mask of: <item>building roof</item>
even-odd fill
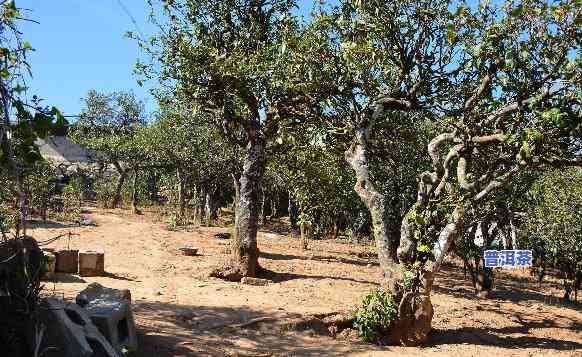
[[[95,161],[95,153],[73,142],[67,136],[50,136],[43,139],[37,139],[35,143],[39,148],[41,154],[44,159],[51,162],[56,165],[71,165],[90,164]]]

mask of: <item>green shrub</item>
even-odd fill
[[[28,171],[24,177],[24,187],[26,187],[26,194],[28,198],[28,205],[30,209],[41,211],[47,208],[53,186],[52,181],[57,177],[55,169],[50,165],[43,161],[41,161],[34,165],[30,171]]]
[[[81,188],[75,185],[67,184],[63,190],[62,196],[63,200],[64,208],[65,219],[71,221],[78,220],[81,216],[82,208],[81,210],[82,202],[82,193]]]
[[[19,221],[19,217],[16,211],[12,210],[7,207],[0,205],[0,233],[7,233],[10,229],[14,229],[18,225]]]
[[[176,231],[179,225],[179,220],[176,214],[170,214],[167,221],[167,229],[171,231]]]
[[[366,342],[375,342],[388,327],[397,316],[397,307],[391,294],[385,292],[377,291],[365,296],[362,303],[362,307],[358,309],[355,316],[354,327],[358,329],[359,334]]]
[[[110,178],[101,177],[96,180],[94,184],[94,188],[96,196],[96,199],[101,206],[108,209],[115,195],[116,184],[115,180]]]
[[[51,218],[58,220],[56,221],[71,222],[76,221],[81,218],[82,208],[82,193],[77,186],[69,184],[64,187],[63,192],[59,196],[62,202],[62,208],[50,214]]]

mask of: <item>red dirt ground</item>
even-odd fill
[[[437,287],[432,298],[435,309],[432,332],[426,345],[421,347],[379,346],[359,342],[353,333],[342,333],[336,338],[318,335],[312,331],[282,331],[279,323],[294,317],[334,312],[354,308],[365,293],[378,287],[380,271],[371,247],[348,244],[341,240],[313,241],[309,251],[301,251],[298,240],[272,231],[260,231],[258,239],[261,255],[260,264],[272,272],[273,283],[259,287],[226,282],[206,276],[210,268],[223,261],[228,241],[213,238],[217,232],[228,232],[229,228],[201,228],[178,232],[168,231],[164,224],[155,222],[153,215],[133,216],[122,210],[103,210],[91,208],[87,215],[96,222],[97,226],[80,227],[52,222],[35,224],[29,233],[40,240],[68,232],[80,234],[69,241],[62,239],[50,245],[55,248],[104,249],[107,276],[93,278],[59,274],[54,280],[45,282],[45,292],[71,299],[90,282],[97,282],[107,287],[131,289],[140,345],[137,357],[200,356],[582,356],[582,304],[563,304],[557,297],[561,294],[558,284],[547,282],[539,286],[524,272],[501,273],[496,282],[496,289],[491,298],[482,300],[474,295],[469,280],[464,278],[462,270],[449,262],[437,278]],[[275,319],[245,328],[235,328],[226,325],[246,322],[257,317],[271,317]],[[200,248],[200,256],[181,256],[178,247],[190,245]]]

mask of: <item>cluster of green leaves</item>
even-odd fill
[[[195,184],[203,181],[217,179],[227,176],[238,168],[234,148],[221,138],[215,127],[209,124],[208,115],[204,113],[194,111],[187,106],[187,102],[180,101],[177,97],[173,103],[163,103],[160,111],[155,114],[153,122],[142,130],[139,134],[139,140],[146,152],[150,163],[155,166],[166,167],[171,170],[181,169]]]
[[[16,213],[11,207],[4,205],[0,205],[0,232],[4,238],[4,234],[6,234],[16,227],[19,221],[19,217]]]
[[[31,73],[31,69],[27,59],[28,54],[34,50],[30,43],[24,40],[18,28],[19,21],[23,21],[23,16],[14,1],[4,1],[0,6],[0,92],[2,99],[0,107],[0,113],[2,121],[2,135],[1,140],[6,140],[4,132],[10,129],[11,153],[7,153],[5,146],[0,153],[0,164],[7,165],[8,161],[15,160],[21,165],[30,165],[41,158],[35,143],[36,138],[46,136],[50,128],[56,125],[61,126],[66,124],[66,120],[57,108],[42,107],[40,98],[33,96],[31,104],[22,96],[26,90],[25,75]],[[14,115],[14,119],[9,118]]]
[[[93,190],[95,193],[95,198],[99,204],[103,207],[108,208],[115,196],[115,180],[110,177],[97,176],[94,180],[92,186]]]
[[[398,308],[392,295],[386,292],[380,291],[376,291],[370,293],[363,298],[362,305],[357,311],[355,317],[354,326],[358,331],[361,337],[368,342],[376,342],[378,338],[384,334],[397,316]]]
[[[367,156],[357,160],[371,168],[358,183],[373,184],[386,200],[375,223],[389,227],[391,240],[398,241],[399,223],[404,216],[412,221],[411,238],[415,247],[410,266],[420,270],[432,258],[434,243],[449,222],[459,222],[451,232],[459,233],[464,223],[481,218],[500,197],[493,195],[526,168],[543,164],[561,165],[580,164],[581,97],[580,2],[575,0],[550,3],[540,0],[485,2],[470,6],[464,2],[438,1],[369,1],[347,0],[320,5],[307,21],[293,13],[294,1],[174,1],[153,2],[163,9],[157,18],[162,31],[148,43],[139,41],[155,60],[151,66],[139,64],[136,70],[146,77],[156,77],[193,110],[202,130],[205,122],[220,127],[224,135],[241,146],[266,143],[268,156],[267,175],[272,185],[290,192],[302,210],[310,213],[316,229],[343,215],[354,219],[363,206],[353,191],[354,174],[344,164],[343,151],[359,144]],[[183,111],[166,110],[158,132],[160,140],[156,147],[163,147],[170,141],[164,133],[174,133]],[[181,162],[213,162],[206,142],[195,140],[203,155],[195,150],[185,150]],[[429,157],[423,154],[425,145],[439,134],[446,135]],[[213,137],[212,130],[189,133],[194,137]],[[259,179],[262,174],[261,163],[254,174]],[[170,146],[170,153],[180,153],[180,148]],[[201,177],[213,176],[208,170]],[[375,203],[367,200],[368,209]]]

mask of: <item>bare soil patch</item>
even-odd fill
[[[210,269],[223,261],[229,240],[216,238],[214,234],[230,232],[228,228],[197,228],[190,231],[168,231],[164,224],[155,222],[151,214],[133,216],[122,210],[89,209],[88,215],[98,225],[82,227],[52,222],[48,224],[36,223],[30,231],[37,240],[44,240],[70,231],[80,235],[62,239],[49,245],[54,248],[97,249],[105,251],[106,277],[83,277],[59,274],[53,281],[45,282],[46,293],[53,293],[71,299],[90,282],[97,282],[107,287],[131,289],[140,345],[137,356],[147,357],[194,356],[498,356],[582,356],[582,304],[563,304],[557,297],[561,295],[560,287],[550,281],[538,286],[524,271],[505,273],[497,279],[495,291],[490,299],[480,299],[474,295],[469,280],[464,277],[462,269],[451,263],[445,266],[437,278],[437,285],[432,299],[435,311],[432,330],[428,343],[423,347],[376,346],[360,342],[353,331],[345,330],[334,337],[325,335],[315,322],[309,323],[310,316],[324,317],[334,312],[353,309],[365,293],[378,287],[380,271],[371,247],[348,244],[341,241],[312,241],[310,251],[301,251],[299,240],[278,233],[282,230],[264,230],[259,233],[260,263],[269,273],[264,277],[273,281],[264,287],[227,282],[207,276]],[[185,256],[178,250],[186,245],[199,248],[197,256]]]

